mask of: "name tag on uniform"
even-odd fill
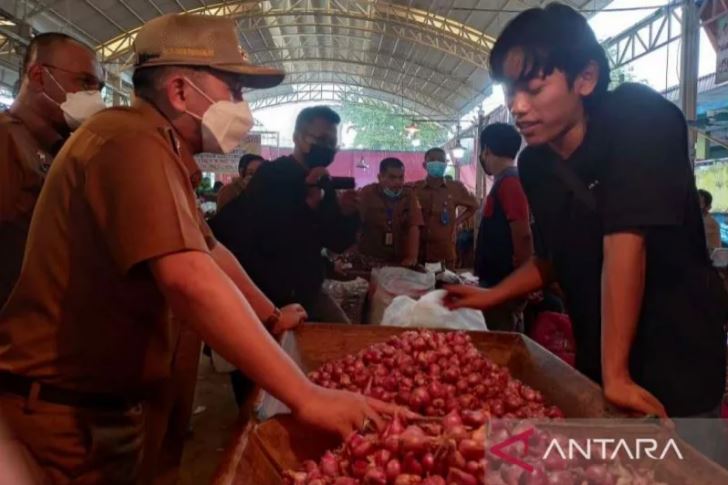
[[[394,246],[393,245],[393,233],[391,232],[386,232],[384,235],[384,245],[388,247]]]

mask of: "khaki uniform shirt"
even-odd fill
[[[415,183],[415,191],[421,205],[425,224],[424,229],[421,234],[420,255],[420,262],[443,262],[453,265],[456,259],[455,241],[456,231],[457,207],[463,207],[475,209],[478,204],[476,199],[465,187],[460,181],[437,180],[429,178]]]
[[[422,226],[424,223],[419,202],[413,190],[406,186],[398,199],[390,199],[383,194],[380,184],[376,183],[364,187],[360,193],[360,212],[362,224],[358,249],[362,254],[393,263],[400,263],[405,257],[409,229],[413,226]]]
[[[239,177],[235,177],[232,182],[222,187],[219,191],[217,197],[217,211],[221,210],[226,205],[231,201],[238,197],[243,192],[245,187],[243,178]]]
[[[0,308],[4,304],[17,280],[22,262],[28,229],[35,204],[53,156],[43,149],[21,121],[7,113],[0,113]]]
[[[722,246],[721,242],[720,225],[713,216],[709,214],[705,214],[703,217],[704,227],[706,236],[706,240],[708,248],[711,252],[715,249],[720,248]]]
[[[178,139],[169,122],[151,105],[138,100],[133,107],[108,109],[96,115],[73,134],[54,161],[36,207],[29,234],[25,261],[15,290],[0,314],[0,369],[69,389],[132,395],[146,391],[145,387],[169,375],[173,348],[177,338],[164,297],[156,285],[146,261],[165,255],[186,250],[209,252],[215,243],[198,211],[191,179],[199,180],[199,170],[189,150]]]

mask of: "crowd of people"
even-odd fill
[[[316,387],[278,345],[274,337],[306,320],[346,323],[346,315],[324,290],[324,249],[342,253],[357,243],[360,251],[387,264],[407,266],[435,262],[451,268],[456,264],[456,228],[471,219],[479,204],[461,183],[445,178],[446,152],[436,147],[425,153],[426,178],[408,186],[401,160],[383,159],[377,183],[356,191],[346,181],[331,177],[327,169],[337,155],[339,115],[329,107],[306,108],[296,118],[293,154],[269,162],[250,156],[240,161],[240,177],[219,192],[219,213],[207,224],[199,211],[194,190],[202,177],[193,154],[232,152],[254,123],[242,89],[264,89],[282,83],[284,72],[251,64],[243,54],[232,20],[219,17],[165,15],[145,23],[134,41],[133,105],[102,109],[103,72],[92,50],[64,33],[35,36],[24,59],[19,94],[8,112],[0,115],[0,304],[0,413],[22,465],[56,483],[138,483],[155,450],[145,449],[145,406],[150,392],[169,379],[182,325],[191,329],[244,375],[287,405],[297,419],[345,437],[368,421],[381,425],[381,414],[399,412],[395,406],[356,394]],[[474,266],[481,286],[450,286],[445,305],[484,310],[491,329],[522,330],[522,303],[533,291],[558,285],[574,327],[577,369],[601,385],[607,400],[631,412],[666,417],[717,417],[725,385],[727,297],[708,255],[703,213],[688,155],[686,120],[678,108],[647,87],[627,83],[609,92],[609,63],[584,17],[569,7],[556,4],[523,12],[505,27],[489,58],[492,77],[503,85],[516,128],[503,124],[489,125],[480,136],[481,164],[494,183],[483,205]]]

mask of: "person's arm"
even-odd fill
[[[632,380],[629,368],[629,356],[637,329],[645,285],[646,255],[644,234],[636,232],[613,233],[604,237],[601,301],[602,339],[602,373],[605,397],[616,405],[647,414],[653,414],[666,417],[665,408],[655,397]]]
[[[504,280],[493,288],[485,289],[464,285],[457,285],[446,287],[448,293],[445,298],[445,304],[449,309],[470,308],[485,310],[510,300],[518,298],[540,289],[554,281],[552,264],[547,260],[534,256]]]
[[[373,419],[377,424],[382,425],[381,419],[369,405],[382,409],[388,409],[377,402],[354,394],[328,390],[314,385],[276,343],[259,322],[252,309],[232,282],[208,254],[197,251],[185,251],[161,256],[148,262],[155,280],[175,315],[194,328],[210,346],[264,389],[287,405],[298,418],[346,437],[353,431],[360,428],[366,419]]]
[[[409,226],[407,232],[404,254],[404,258],[401,264],[408,267],[416,265],[418,261],[420,245],[421,227],[424,226],[424,220],[420,203],[416,193],[407,189],[405,195],[409,203],[407,210],[408,215],[406,222]]]
[[[417,225],[410,225],[407,232],[404,260],[402,262],[402,266],[413,266],[417,263],[418,257],[420,238],[420,227]]]
[[[708,229],[707,234],[708,246],[710,251],[720,248],[722,245],[720,231],[720,226],[716,219],[712,216],[708,216],[708,219],[706,224]]]
[[[478,202],[474,195],[470,193],[466,187],[461,182],[455,182],[457,186],[457,200],[456,202],[459,207],[464,207],[465,209],[456,221],[456,227],[458,227],[470,218],[473,217],[478,206]]]
[[[261,321],[265,322],[267,318],[271,316],[275,310],[275,306],[258,288],[249,277],[238,261],[223,244],[217,243],[211,252],[213,259],[223,271],[232,281],[243,295]]]
[[[510,222],[511,235],[513,247],[514,263],[514,267],[519,267],[527,261],[533,254],[533,240],[528,219]]]
[[[599,167],[599,209],[604,233],[601,301],[602,339],[602,374],[605,397],[613,403],[641,413],[665,415],[665,407],[645,389],[634,383],[629,371],[629,357],[643,312],[646,278],[648,256],[645,241],[651,232],[685,225],[687,199],[696,197],[693,170],[688,158],[687,126],[683,115],[677,107],[649,88],[637,85],[624,85],[614,92],[601,117],[600,123],[612,139],[603,151],[608,154]]]
[[[530,258],[534,252],[534,247],[530,224],[530,217],[528,201],[519,178],[515,176],[510,176],[503,180],[496,195],[509,223],[511,234],[512,246],[514,258],[514,267],[518,267]]]
[[[234,189],[231,184],[227,184],[222,187],[217,194],[217,198],[216,202],[217,206],[217,211],[219,211],[226,205],[234,198]]]
[[[217,264],[232,281],[253,309],[258,317],[272,333],[277,334],[284,330],[292,329],[307,318],[305,310],[299,305],[289,305],[279,310],[270,300],[255,284],[231,252],[222,244],[218,242],[211,251],[211,255]]]
[[[475,212],[475,207],[471,207],[467,206],[465,208],[457,219],[456,222],[456,227],[458,227],[464,223],[470,218],[474,216]]]

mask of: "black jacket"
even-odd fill
[[[321,253],[324,247],[336,252],[342,252],[355,243],[359,221],[358,215],[346,216],[341,213],[335,191],[327,190],[318,210],[312,210],[305,201],[307,190],[305,182],[307,170],[292,157],[283,157],[263,165],[257,172],[242,195],[224,207],[210,223],[216,238],[234,254],[259,288],[278,306],[294,303],[300,303],[308,307],[320,290],[324,279],[325,268]]]

